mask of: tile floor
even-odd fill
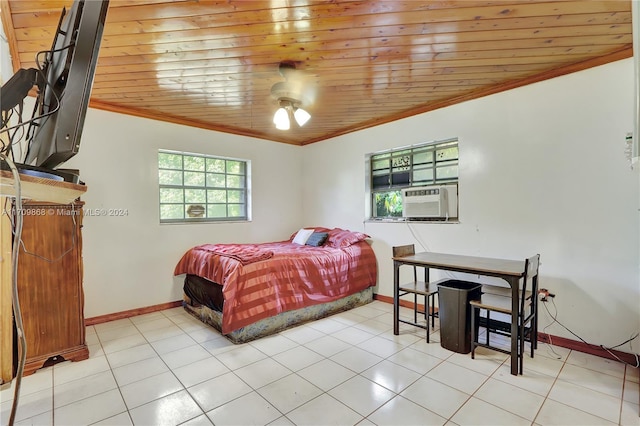
[[[53,425],[250,425],[480,425],[640,425],[638,398],[638,369],[586,354],[541,344],[534,359],[525,359],[525,375],[516,377],[509,374],[508,356],[480,348],[475,359],[441,348],[437,326],[428,345],[422,330],[402,324],[399,337],[392,334],[392,306],[377,300],[368,305],[240,346],[232,343],[179,308],[97,325],[86,329],[91,358],[80,362],[62,362],[24,378],[16,424]],[[0,392],[2,426],[7,424],[14,390],[6,389]]]

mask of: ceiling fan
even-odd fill
[[[296,64],[292,61],[282,61],[279,65],[279,73],[286,80],[274,84],[271,89],[271,96],[277,100],[279,107],[273,116],[273,121],[277,129],[282,130],[289,130],[293,120],[301,127],[305,125],[312,116],[302,106],[308,106],[314,101],[314,89],[308,80],[308,75],[300,70],[296,69]]]

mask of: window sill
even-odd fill
[[[432,224],[458,224],[461,222],[456,218],[445,220],[446,219],[422,218],[414,218],[410,219],[404,218],[381,218],[379,219],[375,218],[368,218],[370,219],[365,219],[365,223],[409,223]]]

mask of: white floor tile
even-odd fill
[[[111,371],[106,371],[61,384],[54,388],[54,407],[57,408],[80,400],[92,396],[117,388],[117,384]]]
[[[98,373],[110,370],[106,357],[98,357],[80,361],[68,361],[55,365],[53,371],[53,382],[55,386],[85,377]]]
[[[250,345],[264,353],[269,356],[272,356],[298,346],[298,343],[282,335],[277,334],[252,341]]]
[[[362,372],[361,375],[382,386],[396,393],[400,393],[409,386],[421,377],[419,373],[387,360],[383,360],[383,361]]]
[[[524,425],[531,425],[530,421],[526,419],[473,397],[467,401],[451,419],[454,423],[461,426],[470,425],[476,426],[480,425],[493,426],[503,425],[507,426]]]
[[[134,408],[184,389],[182,385],[174,375],[170,372],[166,372],[120,387],[120,390],[127,406],[130,410]]]
[[[241,368],[235,370],[235,374],[237,375],[250,386],[255,389],[257,389],[292,373],[292,371],[283,366],[271,358],[267,358]]]
[[[332,389],[328,393],[336,399],[347,405],[348,407],[365,417],[394,397],[395,393],[364,377],[357,375]]]
[[[165,362],[170,369],[174,369],[180,367],[211,357],[211,354],[201,346],[196,344],[196,345],[189,346],[178,350],[166,353],[161,355],[162,360]]]
[[[326,359],[301,370],[296,373],[321,389],[326,391],[332,388],[354,376],[356,373],[330,360]]]
[[[369,416],[368,420],[379,426],[422,425],[445,425],[446,419],[407,399],[400,396],[396,396]]]
[[[535,420],[535,425],[548,426],[598,426],[613,425],[617,424],[606,420],[601,417],[593,415],[578,409],[574,408],[548,398],[544,403],[538,415]]]
[[[548,399],[551,399],[600,417],[612,422],[618,423],[620,414],[621,400],[612,396],[570,383],[562,381],[557,381],[554,385],[549,394]]]
[[[301,406],[286,415],[294,424],[315,425],[319,426],[338,425],[343,426],[350,425],[354,425],[361,421],[363,417],[342,403],[325,393]]]
[[[174,369],[173,372],[183,385],[187,388],[215,377],[228,373],[229,369],[221,362],[213,356],[208,356],[208,357]]]
[[[566,363],[557,378],[558,381],[565,381],[613,396],[617,398],[622,398],[622,374],[618,377],[603,373],[590,369]],[[591,366],[595,365],[593,362]]]
[[[252,388],[233,373],[227,373],[187,389],[194,399],[203,410],[207,412],[252,391]]]
[[[90,358],[84,361],[59,363],[24,378],[16,424],[54,425],[95,424],[107,425],[182,424],[186,425],[247,424],[294,425],[298,424],[345,425],[444,425],[459,426],[467,424],[594,425],[618,424],[640,426],[638,398],[638,369],[591,355],[541,343],[533,359],[526,356],[523,375],[512,376],[507,355],[479,347],[475,359],[441,348],[438,320],[427,344],[422,329],[406,326],[397,337],[392,330],[392,305],[377,301],[365,306],[244,344],[235,345],[217,331],[192,317],[181,307],[88,327],[87,339],[90,344]],[[0,392],[0,424],[7,424],[15,381]]]
[[[531,421],[533,421],[544,401],[544,397],[534,393],[498,380],[490,378],[478,390],[473,396],[477,398]]]
[[[257,390],[261,395],[282,413],[285,414],[307,402],[323,393],[322,390],[296,374],[290,374],[263,387]]]
[[[215,425],[265,425],[279,418],[282,414],[266,400],[254,391],[238,398],[226,404],[208,412],[207,415]]]
[[[273,359],[286,366],[292,371],[296,371],[309,366],[324,359],[323,356],[303,346],[297,346],[293,348],[277,354],[273,356]]]
[[[119,386],[122,387],[135,382],[169,371],[169,370],[165,363],[156,355],[155,357],[146,359],[132,363],[113,369],[113,373]]]
[[[155,425],[159,426],[163,425],[170,426],[174,426],[195,418],[203,414],[200,408],[186,391],[184,390],[170,394],[130,410],[131,417],[136,425]]]
[[[355,372],[359,373],[382,361],[383,358],[357,347],[352,347],[332,356],[330,359]]]
[[[445,418],[450,418],[470,397],[470,395],[427,377],[422,377],[399,395]]]
[[[68,426],[75,425],[87,425],[109,418],[126,411],[126,407],[119,391],[114,389],[55,409],[54,416],[56,424]]]
[[[477,390],[489,377],[446,361],[440,364],[430,371],[428,372],[426,376],[466,393],[471,394]]]
[[[105,354],[111,368],[113,369],[142,360],[156,357],[157,355],[156,351],[148,344],[147,343],[140,345],[107,354]]]
[[[233,370],[240,368],[263,359],[267,357],[264,353],[250,345],[242,345],[217,355],[217,358],[230,369]]]

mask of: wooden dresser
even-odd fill
[[[42,366],[51,357],[62,356],[66,359],[75,360],[86,359],[88,355],[84,332],[82,275],[82,237],[81,233],[82,215],[75,216],[76,222],[62,215],[42,219],[34,216],[28,219],[24,214],[23,239],[27,250],[50,260],[75,244],[70,252],[56,263],[28,255],[21,251],[19,259],[19,287],[25,334],[28,344],[25,374],[31,373]],[[12,236],[10,219],[4,209],[10,210],[11,201],[17,196],[11,172],[2,170],[0,174],[0,203],[3,213],[0,220],[0,388],[12,381],[16,372],[18,353],[14,340],[12,306],[11,254]],[[79,209],[79,204],[72,208],[70,204],[88,190],[86,186],[25,175],[21,175],[23,199],[39,200],[53,203],[67,209]],[[55,233],[63,233],[59,239]],[[61,268],[62,272],[57,272],[55,268]]]
[[[27,344],[27,354],[24,374],[28,375],[40,368],[50,359],[80,360],[88,358],[89,354],[85,339],[82,249],[82,203],[78,202],[65,205],[48,203],[31,202],[23,204],[23,221],[22,242],[18,263],[18,289]]]

